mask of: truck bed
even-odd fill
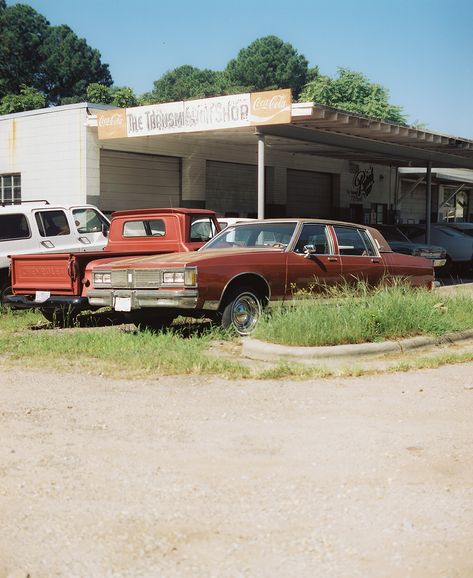
[[[86,265],[93,260],[132,255],[145,255],[163,253],[155,250],[136,252],[137,251],[109,252],[104,251],[73,253],[63,253],[11,256],[11,273],[12,289],[14,294],[23,295],[33,294],[37,291],[47,291],[55,295],[82,295],[82,280]]]

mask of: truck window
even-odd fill
[[[215,235],[216,231],[214,223],[211,218],[203,218],[198,216],[192,218],[190,229],[190,234],[189,238],[190,242],[206,242]]]
[[[50,237],[62,235],[70,235],[70,230],[66,215],[63,210],[52,210],[50,211],[38,211],[35,215],[36,220],[41,237]]]
[[[97,232],[101,232],[104,226],[109,227],[109,223],[96,210],[88,208],[84,208],[82,209],[75,209],[72,211],[74,220],[78,233],[85,234]]]
[[[123,237],[134,237],[138,236],[142,237],[151,236],[166,236],[166,231],[165,222],[161,219],[151,219],[149,220],[134,220],[125,222],[123,226]]]
[[[0,216],[0,241],[6,240],[30,238],[30,231],[27,219],[24,214],[11,214]]]

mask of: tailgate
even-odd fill
[[[30,294],[36,291],[49,291],[54,294],[61,295],[67,295],[71,294],[76,295],[80,294],[80,276],[78,267],[74,255],[70,254],[44,254],[42,255],[19,255],[11,257],[11,271],[12,289],[14,294]]]

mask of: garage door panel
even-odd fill
[[[163,156],[102,150],[101,155],[100,185],[101,189],[101,207],[107,210],[116,210],[134,208],[180,206],[181,192],[180,158]]]
[[[312,171],[287,170],[287,216],[296,217],[329,218],[332,214],[332,175],[329,173],[323,173]]]

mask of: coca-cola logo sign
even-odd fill
[[[262,110],[276,110],[285,108],[289,104],[288,99],[283,95],[279,94],[268,98],[261,96],[254,99],[253,105],[255,111]]]
[[[123,115],[122,113],[115,113],[109,116],[100,116],[98,120],[98,124],[100,127],[109,126],[120,126],[122,125],[124,120]]]

